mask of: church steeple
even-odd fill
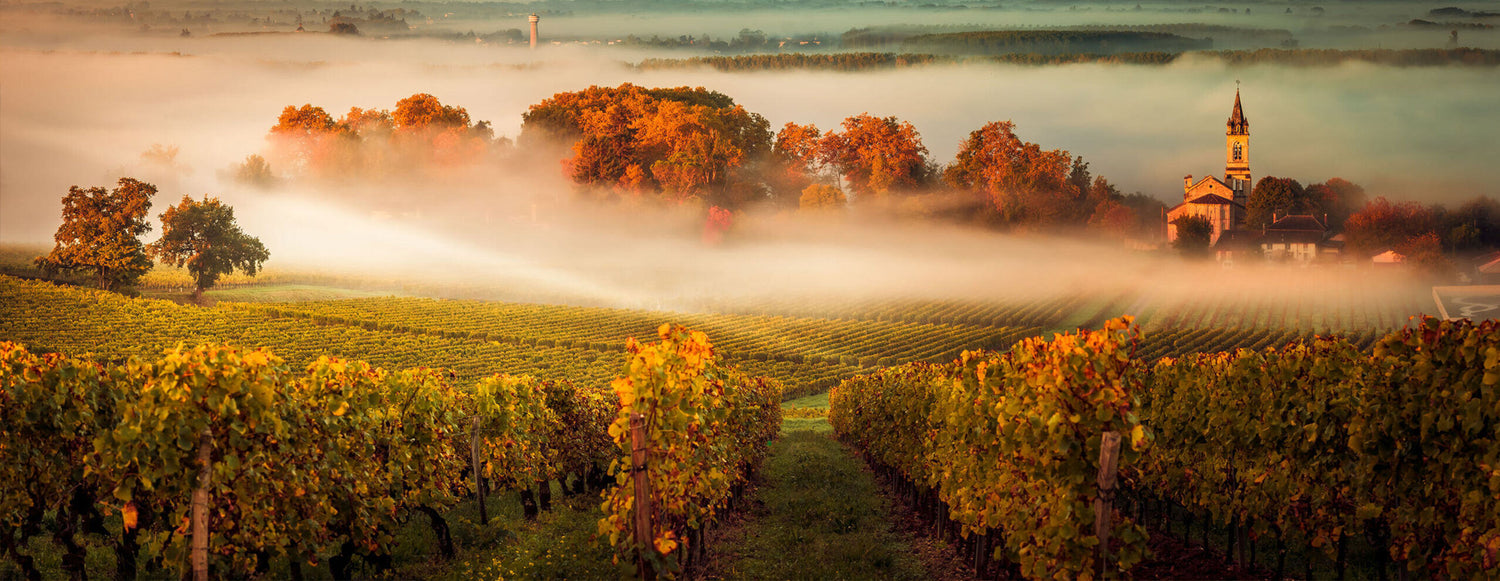
[[[1249,125],[1243,113],[1239,91],[1237,87],[1235,100],[1232,113],[1227,122],[1227,135],[1249,135]]]
[[[1226,158],[1225,183],[1234,190],[1234,201],[1243,205],[1248,202],[1248,196],[1252,187],[1249,163],[1249,124],[1244,115],[1239,92],[1237,87],[1233,109],[1227,123],[1226,142]]]

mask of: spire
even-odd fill
[[[1235,100],[1232,113],[1227,123],[1228,130],[1228,134],[1235,135],[1243,135],[1248,134],[1248,122],[1243,114],[1239,91],[1237,87]]]

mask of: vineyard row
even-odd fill
[[[1500,323],[1432,320],[1370,340],[1368,349],[1347,337],[1309,337],[1271,348],[1152,359],[1141,357],[1143,343],[1127,319],[1107,323],[1104,330],[1021,342],[1006,354],[970,352],[948,365],[909,364],[846,380],[830,394],[830,419],[837,434],[864,451],[872,463],[906,484],[918,500],[1001,563],[1030,578],[1090,577],[1097,538],[1088,528],[1097,516],[1089,501],[1100,497],[1093,481],[1105,432],[1128,434],[1131,445],[1120,453],[1118,474],[1130,503],[1112,519],[1122,524],[1105,571],[1124,572],[1141,558],[1147,506],[1181,506],[1207,529],[1211,522],[1228,532],[1226,555],[1271,542],[1276,547],[1275,576],[1284,579],[1287,552],[1323,556],[1342,578],[1353,543],[1373,547],[1374,571],[1384,578],[1387,567],[1429,578],[1484,578],[1500,564],[1500,388]]]

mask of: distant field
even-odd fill
[[[1257,287],[1215,296],[1146,290],[1097,295],[1066,295],[1026,300],[837,300],[793,296],[702,305],[699,313],[386,296],[391,293],[331,285],[290,283],[242,286],[209,291],[214,307],[183,306],[149,297],[167,297],[183,303],[186,293],[147,290],[148,298],[130,299],[114,294],[0,277],[0,340],[17,340],[34,348],[110,356],[151,353],[179,344],[213,341],[270,349],[298,365],[325,354],[368,361],[389,368],[424,366],[448,368],[465,380],[502,371],[602,385],[617,374],[627,338],[652,339],[659,325],[673,321],[707,333],[721,354],[749,373],[779,378],[792,396],[818,393],[855,374],[911,361],[949,361],[965,349],[1006,349],[1020,339],[1083,327],[1097,327],[1103,320],[1124,314],[1135,315],[1145,334],[1138,356],[1147,359],[1197,352],[1270,347],[1317,334],[1341,333],[1362,347],[1423,313],[1436,313],[1430,290],[1384,287],[1361,280],[1329,285],[1317,294]]]
[[[266,285],[250,285],[210,290],[203,294],[210,303],[225,302],[297,302],[391,296],[392,292],[364,290],[330,286],[299,284],[270,284]],[[143,298],[161,299],[181,303],[192,301],[192,292],[173,291],[145,290],[141,293]]]
[[[466,380],[498,372],[533,375],[596,384],[606,383],[618,373],[626,338],[652,339],[659,324],[682,321],[708,333],[733,363],[752,374],[779,378],[792,394],[822,390],[867,368],[922,358],[948,358],[965,348],[1005,348],[1016,340],[1039,333],[1041,329],[732,315],[706,315],[486,302],[388,298],[292,303],[222,303],[212,308],[184,306],[161,300],[131,299],[110,293],[0,277],[0,340],[20,341],[34,349],[113,356],[152,353],[178,344],[214,341],[268,348],[298,365],[324,354],[368,361],[387,368],[447,367]]]

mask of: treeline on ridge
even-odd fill
[[[1349,62],[1361,62],[1390,66],[1500,66],[1500,50],[1469,48],[1446,49],[1378,49],[1356,50],[1324,49],[1273,49],[1200,51],[1188,53],[1166,51],[1099,54],[1078,52],[1053,54],[1023,53],[983,56],[960,56],[917,53],[872,52],[824,53],[789,53],[734,56],[711,56],[680,59],[646,59],[635,65],[638,70],[661,70],[707,67],[726,72],[793,70],[834,70],[847,72],[932,65],[1003,64],[1040,65],[1079,64],[1116,64],[1169,65],[1184,56],[1218,59],[1231,66],[1266,65],[1310,66],[1334,66]]]
[[[1168,33],[1112,30],[1002,30],[925,34],[911,37],[901,41],[901,50],[911,52],[933,52],[943,54],[974,54],[985,55],[1019,53],[1061,54],[1081,52],[1085,53],[1106,54],[1118,52],[1150,52],[1154,51],[1177,52],[1212,48],[1212,39],[1195,39]]]
[[[871,50],[897,46],[908,39],[920,36],[941,36],[996,32],[1025,32],[1029,33],[1070,32],[1098,33],[1103,32],[1154,33],[1187,37],[1191,40],[1199,39],[1270,42],[1279,43],[1293,38],[1291,31],[1284,29],[1251,28],[1199,23],[1161,23],[1157,24],[1105,24],[1058,26],[1020,30],[997,31],[978,25],[927,25],[901,24],[853,28],[840,35],[839,39],[841,48],[850,50],[857,49]]]

